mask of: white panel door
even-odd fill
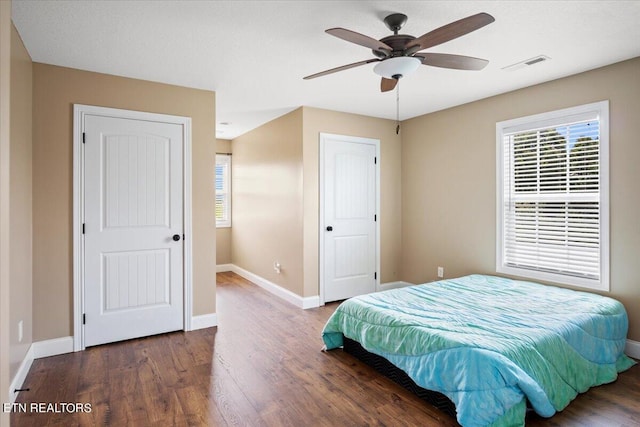
[[[354,138],[341,138],[337,136],[324,136],[321,142],[323,146],[323,169],[324,183],[322,232],[324,241],[323,268],[324,302],[346,299],[353,296],[376,291],[376,146],[372,144],[353,142]]]
[[[85,310],[84,343],[89,346],[183,329],[183,127],[177,124],[90,115],[86,115],[84,123],[85,140],[84,149],[84,302]]]

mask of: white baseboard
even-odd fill
[[[231,271],[250,281],[258,286],[279,297],[293,304],[302,309],[306,309],[319,307],[319,296],[306,297],[302,297],[268,280],[235,265],[232,265]]]
[[[32,344],[33,354],[33,358],[35,359],[73,352],[74,351],[73,342],[73,337],[70,336],[35,342]]]
[[[20,393],[15,390],[22,388],[27,375],[34,360],[33,351],[34,346],[32,344],[27,351],[23,360],[19,367],[17,372],[10,385],[9,394],[10,403],[14,403]]]
[[[191,331],[208,328],[218,326],[217,319],[217,313],[212,313],[203,315],[193,316],[191,320]]]
[[[219,264],[221,265],[216,265],[216,271],[217,273],[224,272],[229,272],[233,271],[233,264]]]
[[[394,281],[396,282],[391,282],[383,283],[379,285],[379,291],[384,291],[386,290],[400,288],[408,286],[413,286],[413,284],[408,282],[400,281]]]
[[[631,340],[628,339],[626,345],[625,350],[625,354],[635,359],[640,359],[640,342]]]
[[[302,304],[301,308],[304,309],[316,308],[320,306],[320,301],[319,296],[314,296],[310,297],[303,297],[302,300]]]

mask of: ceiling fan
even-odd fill
[[[331,28],[324,32],[347,41],[372,49],[375,58],[365,60],[330,69],[304,77],[304,79],[311,79],[375,62],[379,63],[373,68],[375,73],[382,76],[381,85],[381,92],[392,91],[396,86],[399,79],[416,70],[421,64],[431,66],[462,70],[480,70],[488,64],[488,60],[465,56],[439,53],[419,53],[423,50],[449,41],[481,28],[495,21],[494,17],[486,13],[479,13],[456,21],[429,32],[417,38],[410,35],[397,34],[407,20],[407,16],[400,13],[394,13],[383,19],[384,23],[394,34],[378,40],[362,34],[343,28]]]

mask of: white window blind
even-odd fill
[[[218,154],[216,155],[215,182],[215,205],[216,227],[231,227],[231,155]]]
[[[499,197],[499,225],[497,271],[597,289],[608,289],[608,137],[608,103],[603,102],[516,120],[498,123],[497,128],[501,170],[498,177]]]

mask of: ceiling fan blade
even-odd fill
[[[427,65],[436,67],[463,70],[482,70],[489,62],[488,60],[477,58],[459,55],[436,53],[418,53],[413,56],[419,58],[422,60],[423,65]]]
[[[353,43],[369,48],[375,51],[381,51],[390,54],[393,49],[385,43],[379,41],[368,36],[349,30],[342,28],[332,28],[324,31],[329,34],[347,41]]]
[[[398,82],[398,79],[392,79],[384,78],[384,76],[381,80],[381,92],[385,92],[393,90],[396,86]]]
[[[418,51],[426,49],[449,41],[464,35],[481,28],[495,21],[494,17],[486,13],[482,12],[451,23],[427,33],[407,43],[405,47],[405,54],[409,55]]]
[[[379,62],[381,59],[374,58],[337,67],[317,73],[304,77],[305,80],[311,79],[323,76],[337,72],[352,68],[370,63],[375,62]]]

